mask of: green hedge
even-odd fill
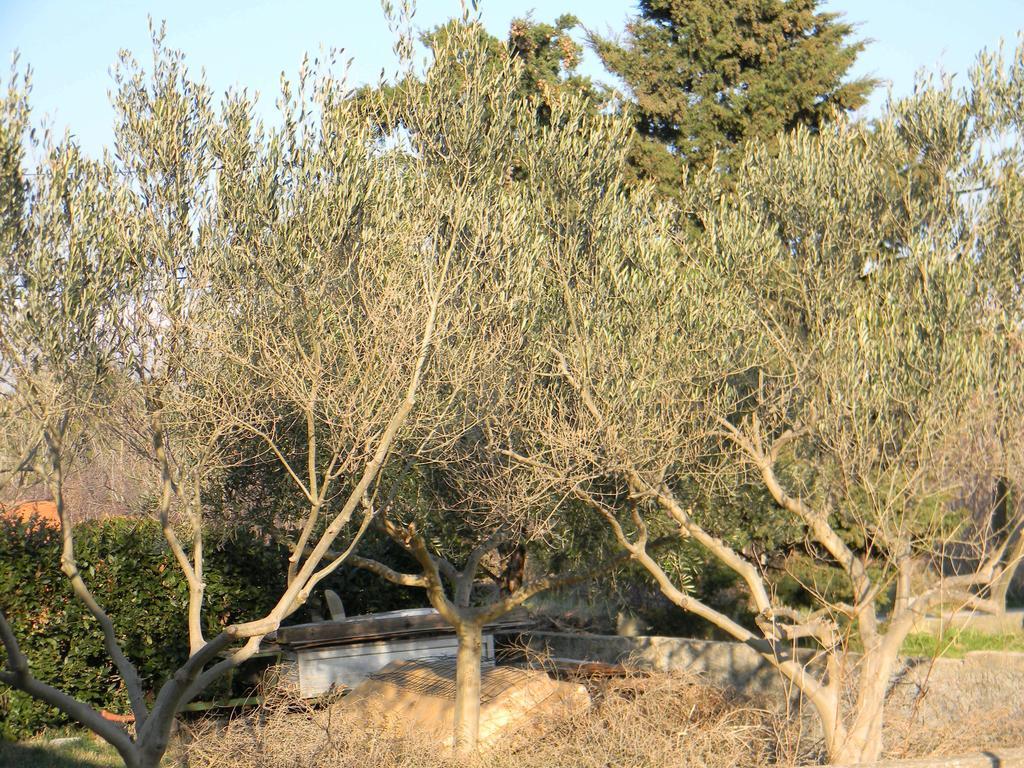
[[[0,519],[0,606],[8,618],[36,676],[95,706],[115,712],[129,712],[125,689],[105,651],[99,625],[75,596],[60,568],[60,534],[52,529]],[[188,640],[186,620],[187,586],[164,541],[158,525],[153,520],[121,518],[84,523],[76,528],[76,552],[81,572],[97,598],[112,617],[125,650],[152,691],[187,658]],[[206,631],[214,635],[227,622],[257,617],[270,608],[284,586],[284,548],[249,539],[235,539],[209,545],[206,572]],[[20,738],[67,721],[59,712],[17,691],[0,689],[0,738]]]
[[[60,532],[0,517],[0,607],[10,622],[35,676],[91,704],[120,714],[130,711],[124,687],[105,651],[100,627],[82,603],[74,597],[60,568]],[[136,665],[151,693],[187,658],[188,642],[186,616],[187,584],[168,549],[157,522],[148,518],[116,518],[86,522],[76,527],[76,551],[80,569],[93,592],[113,620],[127,657]],[[231,537],[210,538],[206,544],[205,630],[210,637],[228,623],[256,618],[271,608],[286,583],[287,549],[279,543],[268,543],[254,534],[236,533]],[[322,583],[342,596],[349,615],[428,604],[423,591],[397,588],[363,571],[341,569]],[[68,723],[60,712],[0,684],[0,739],[24,738],[47,728]],[[363,542],[362,551],[405,567],[415,567],[389,540],[372,536]],[[314,602],[291,617],[290,622],[308,621]],[[222,692],[214,689],[203,696],[208,699]]]

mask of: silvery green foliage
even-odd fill
[[[985,590],[1022,555],[1020,507],[996,532],[962,504],[960,495],[974,472],[1020,485],[1021,229],[1020,51],[1008,64],[983,56],[967,90],[928,81],[872,123],[841,120],[815,134],[800,129],[768,146],[752,144],[728,181],[710,172],[690,178],[679,198],[693,226],[672,243],[639,226],[633,244],[611,254],[568,251],[551,268],[553,308],[538,335],[550,366],[538,376],[531,412],[535,426],[521,442],[524,458],[602,515],[627,551],[650,571],[668,598],[763,652],[812,702],[822,719],[829,755],[836,762],[877,759],[882,746],[880,709],[900,644],[918,614],[952,598],[981,609],[997,609]],[[777,603],[761,564],[745,547],[752,537],[738,536],[716,503],[719,494],[746,488],[765,490],[816,551],[837,569],[853,597],[849,604],[813,594],[820,610],[802,613]],[[690,539],[734,572],[749,590],[759,629],[755,633],[687,592],[646,549],[655,532],[668,530]],[[841,653],[854,632],[864,652],[856,705],[841,709]],[[779,650],[797,638],[812,638],[829,660],[828,676],[813,675]],[[947,579],[942,571],[954,557],[960,574]]]
[[[32,471],[48,480],[62,510],[65,571],[104,628],[106,646],[127,682],[136,718],[136,736],[33,679],[1,614],[0,623],[10,667],[3,680],[21,686],[95,729],[132,765],[155,765],[165,748],[173,714],[219,675],[256,651],[261,637],[278,626],[351,551],[384,495],[381,485],[409,462],[451,466],[466,479],[482,509],[491,506],[499,526],[538,512],[546,486],[527,473],[490,470],[501,443],[494,441],[481,453],[465,450],[467,434],[488,434],[532,388],[530,373],[548,357],[545,348],[530,341],[566,320],[554,295],[563,276],[591,262],[609,276],[620,257],[646,258],[640,239],[657,236],[656,252],[669,255],[666,230],[645,192],[625,192],[619,175],[628,126],[569,97],[552,107],[552,119],[539,126],[535,107],[516,93],[521,77],[511,58],[494,59],[477,24],[468,21],[446,38],[420,77],[404,79],[380,102],[354,96],[326,62],[305,61],[296,80],[282,79],[279,123],[265,126],[253,118],[252,100],[244,91],[228,94],[217,110],[209,90],[154,29],[154,58],[146,67],[124,55],[115,73],[115,150],[98,162],[83,157],[71,140],[39,143],[40,167],[27,176],[19,146],[28,127],[27,106],[17,87],[3,100],[2,121],[4,226],[2,356],[14,406],[3,433],[25,435]],[[62,476],[73,454],[109,432],[124,437],[152,463],[162,531],[189,585],[190,661],[148,702],[119,646],[115,623],[94,600],[74,561],[73,515],[62,502]],[[289,478],[300,518],[275,520],[293,537],[288,587],[266,617],[203,637],[203,528],[209,521],[202,491],[234,464],[268,460]]]

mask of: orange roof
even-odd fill
[[[0,512],[6,516],[16,518],[23,522],[28,522],[34,518],[44,525],[52,527],[59,527],[60,523],[55,502],[47,500],[19,502],[6,508],[0,506]]]

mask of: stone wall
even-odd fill
[[[941,617],[924,617],[915,624],[914,631],[923,632],[938,633],[946,629],[967,629],[990,634],[1001,634],[1024,633],[1024,610],[1014,609],[1001,614],[989,614],[977,612],[961,611],[948,616]],[[1020,572],[1024,575],[1024,569]]]
[[[621,663],[661,671],[684,670],[698,674],[714,684],[729,687],[752,694],[782,694],[784,683],[776,669],[751,648],[741,643],[652,636],[640,636],[636,637],[548,632],[534,632],[524,638],[532,650],[542,656],[617,664]]]
[[[994,717],[1016,717],[1021,727],[1021,742],[1024,743],[1024,653],[977,651],[967,653],[963,659],[930,659],[912,658],[904,659],[902,668],[891,688],[887,710],[904,713],[913,712],[918,721],[929,723],[945,722],[951,724],[968,722],[987,712]]]
[[[886,710],[887,717],[900,717],[936,727],[970,722],[989,713],[994,717],[1016,719],[1021,723],[1021,742],[1024,743],[1024,653],[978,651],[968,653],[964,659],[904,659],[893,681]],[[612,663],[628,663],[661,671],[686,670],[700,675],[710,682],[746,693],[769,695],[784,703],[795,692],[774,667],[750,648],[740,643],[661,637],[630,637],[542,632],[536,632],[524,638],[534,652],[552,657]],[[856,657],[850,656],[850,665],[855,671]],[[818,663],[808,655],[811,664]]]

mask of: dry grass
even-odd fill
[[[984,709],[951,723],[946,721],[937,724],[917,715],[886,718],[884,741],[886,758],[895,760],[931,757],[948,757],[990,750],[1020,748],[1024,743],[1024,728],[1017,708],[1007,707],[1003,709]]]
[[[800,741],[782,719],[757,706],[702,683],[692,675],[675,673],[607,680],[588,684],[594,704],[586,713],[543,723],[544,737],[520,737],[487,752],[477,762],[481,768],[536,768],[679,765],[716,767],[791,764],[810,755],[798,753]],[[207,721],[193,730],[193,739],[186,749],[189,768],[212,768],[228,765],[238,768],[278,768],[283,765],[305,768],[439,768],[467,765],[428,741],[389,736],[368,728],[358,712],[351,712],[337,701],[315,706],[279,691],[267,699],[259,712],[225,722]]]
[[[580,768],[692,766],[709,768],[814,765],[824,758],[812,713],[795,710],[783,715],[710,685],[692,675],[680,671],[585,682],[594,704],[586,713],[541,723],[543,738],[522,735],[466,764],[426,739],[400,738],[375,731],[359,713],[348,710],[341,699],[305,701],[279,686],[267,689],[262,707],[229,719],[210,717],[181,729],[164,765],[194,768],[443,768]],[[955,721],[931,722],[920,712],[887,716],[885,737],[886,759],[950,756],[992,749],[1020,747],[1024,734],[1017,709],[1008,706],[1005,711],[985,710]],[[121,765],[114,751],[88,737],[60,747],[47,743],[0,744],[0,764],[61,768]]]

